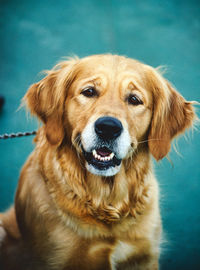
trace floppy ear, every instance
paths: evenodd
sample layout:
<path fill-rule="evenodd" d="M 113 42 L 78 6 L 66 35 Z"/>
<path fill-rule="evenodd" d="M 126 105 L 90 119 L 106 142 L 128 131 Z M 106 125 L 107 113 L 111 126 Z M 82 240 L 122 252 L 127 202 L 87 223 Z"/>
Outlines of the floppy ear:
<path fill-rule="evenodd" d="M 167 80 L 165 80 L 156 70 L 151 70 L 149 77 L 150 86 L 153 91 L 153 116 L 148 139 L 148 143 L 150 151 L 156 160 L 159 160 L 166 156 L 170 150 L 171 146 L 171 141 L 174 137 L 178 135 L 191 126 L 195 115 L 191 102 L 187 102 L 170 84 Z"/>
<path fill-rule="evenodd" d="M 45 130 L 46 136 L 49 142 L 53 145 L 60 145 L 64 137 L 63 117 L 63 108 L 67 92 L 67 88 L 71 82 L 72 76 L 72 66 L 76 60 L 62 62 L 56 66 L 52 70 L 47 72 L 47 76 L 37 83 L 33 84 L 28 90 L 26 94 L 23 99 L 26 103 L 32 114 L 36 115 L 45 125 Z"/>

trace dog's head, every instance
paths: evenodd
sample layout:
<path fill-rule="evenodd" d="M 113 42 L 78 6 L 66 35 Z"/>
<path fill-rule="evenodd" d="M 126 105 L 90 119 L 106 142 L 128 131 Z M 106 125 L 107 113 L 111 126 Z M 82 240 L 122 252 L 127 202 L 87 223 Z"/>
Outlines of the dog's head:
<path fill-rule="evenodd" d="M 160 74 L 157 70 L 152 68 L 137 61 L 120 56 L 112 55 L 97 55 L 81 59 L 77 58 L 62 62 L 49 72 L 46 77 L 36 84 L 32 85 L 24 97 L 32 113 L 37 115 L 43 122 L 47 139 L 51 145 L 58 147 L 64 143 L 72 144 L 74 148 L 85 160 L 85 166 L 91 173 L 104 176 L 112 176 L 119 172 L 123 160 L 130 158 L 137 152 L 141 145 L 146 146 L 146 151 L 150 151 L 156 160 L 162 159 L 169 151 L 172 138 L 182 132 L 192 124 L 194 113 L 191 103 L 186 101 Z"/>

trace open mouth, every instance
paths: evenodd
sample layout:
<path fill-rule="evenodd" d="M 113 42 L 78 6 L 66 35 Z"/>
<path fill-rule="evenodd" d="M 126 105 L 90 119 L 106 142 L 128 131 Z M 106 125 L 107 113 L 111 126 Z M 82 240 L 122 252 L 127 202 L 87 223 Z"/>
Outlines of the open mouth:
<path fill-rule="evenodd" d="M 95 149 L 92 151 L 93 157 L 97 160 L 102 161 L 106 161 L 104 162 L 112 160 L 114 157 L 114 153 L 109 150 L 108 148 L 104 147 L 96 150 Z"/>
<path fill-rule="evenodd" d="M 115 154 L 115 153 L 110 150 L 109 148 L 105 147 L 99 147 L 101 148 L 94 149 L 90 152 L 87 152 L 83 149 L 84 156 L 87 162 L 92 165 L 99 170 L 106 170 L 110 168 L 111 167 L 119 166 L 121 163 L 121 159 L 118 159 Z"/>

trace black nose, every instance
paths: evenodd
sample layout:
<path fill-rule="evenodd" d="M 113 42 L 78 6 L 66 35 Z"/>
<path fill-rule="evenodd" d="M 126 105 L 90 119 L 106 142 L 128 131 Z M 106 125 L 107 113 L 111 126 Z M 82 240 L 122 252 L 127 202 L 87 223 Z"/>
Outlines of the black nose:
<path fill-rule="evenodd" d="M 121 123 L 118 119 L 111 117 L 100 117 L 95 123 L 95 131 L 98 136 L 105 140 L 109 140 L 117 138 L 121 133 L 123 128 Z"/>

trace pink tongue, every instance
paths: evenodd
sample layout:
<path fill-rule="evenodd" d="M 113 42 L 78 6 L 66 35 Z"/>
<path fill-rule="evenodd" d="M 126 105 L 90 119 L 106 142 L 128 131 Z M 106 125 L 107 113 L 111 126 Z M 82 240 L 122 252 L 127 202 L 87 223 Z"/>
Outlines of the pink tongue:
<path fill-rule="evenodd" d="M 101 149 L 96 150 L 97 154 L 103 157 L 109 156 L 111 153 L 112 152 L 108 149 L 104 148 L 99 148 Z"/>

